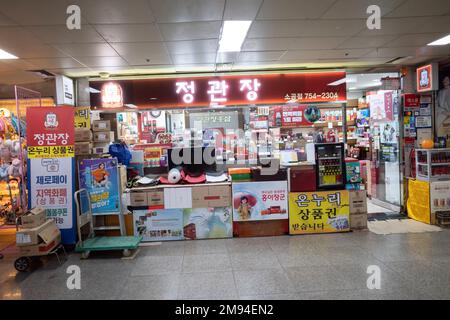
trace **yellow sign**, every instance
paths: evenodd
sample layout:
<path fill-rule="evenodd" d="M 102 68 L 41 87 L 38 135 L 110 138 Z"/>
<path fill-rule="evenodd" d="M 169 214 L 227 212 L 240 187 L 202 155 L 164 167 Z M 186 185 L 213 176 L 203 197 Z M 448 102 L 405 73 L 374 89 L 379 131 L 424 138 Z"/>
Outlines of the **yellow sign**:
<path fill-rule="evenodd" d="M 75 128 L 85 128 L 90 129 L 91 127 L 90 114 L 90 107 L 76 107 L 75 110 Z"/>
<path fill-rule="evenodd" d="M 28 158 L 52 158 L 71 157 L 75 157 L 74 146 L 72 145 L 70 146 L 28 146 L 27 149 Z"/>
<path fill-rule="evenodd" d="M 335 232 L 342 232 L 350 230 L 349 215 L 349 192 L 346 190 L 335 190 L 331 191 L 311 192 L 289 193 L 289 224 L 290 234 L 328 233 Z"/>
<path fill-rule="evenodd" d="M 425 181 L 421 181 L 412 179 L 408 179 L 408 192 L 407 209 L 408 217 L 418 221 L 426 223 L 431 224 L 431 214 L 430 201 L 430 184 Z"/>

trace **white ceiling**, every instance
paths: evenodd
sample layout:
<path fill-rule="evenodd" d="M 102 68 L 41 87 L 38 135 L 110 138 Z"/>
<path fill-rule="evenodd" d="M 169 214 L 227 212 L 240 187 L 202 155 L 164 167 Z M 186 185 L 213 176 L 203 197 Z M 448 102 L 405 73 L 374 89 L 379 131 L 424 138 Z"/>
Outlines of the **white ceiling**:
<path fill-rule="evenodd" d="M 219 63 L 227 63 L 233 70 L 287 68 L 347 68 L 362 71 L 371 68 L 393 69 L 399 66 L 387 62 L 400 57 L 406 57 L 401 64 L 409 65 L 449 58 L 450 46 L 438 47 L 426 47 L 428 43 L 450 33 L 450 0 L 210 0 L 0 0 L 0 48 L 12 53 L 21 59 L 14 61 L 0 61 L 0 83 L 14 83 L 40 81 L 39 77 L 23 71 L 34 69 L 43 69 L 72 76 L 95 76 L 103 70 L 115 74 L 129 74 L 215 71 Z M 216 54 L 223 20 L 254 20 L 240 53 Z M 66 26 L 66 8 L 73 3 L 81 7 L 82 30 L 68 30 Z M 366 26 L 367 7 L 374 4 L 379 5 L 382 13 L 381 30 L 368 30 Z"/>

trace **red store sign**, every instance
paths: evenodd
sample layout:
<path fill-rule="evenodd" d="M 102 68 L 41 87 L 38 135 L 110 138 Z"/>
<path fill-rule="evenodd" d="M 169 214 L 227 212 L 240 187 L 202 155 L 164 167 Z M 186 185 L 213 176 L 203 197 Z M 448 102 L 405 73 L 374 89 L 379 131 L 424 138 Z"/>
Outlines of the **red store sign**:
<path fill-rule="evenodd" d="M 149 79 L 139 80 L 97 81 L 90 82 L 90 87 L 98 90 L 102 93 L 91 93 L 91 105 L 97 107 L 117 107 L 117 102 L 122 101 L 123 105 L 132 104 L 142 108 L 158 108 L 191 107 L 218 105 L 224 105 L 273 104 L 291 102 L 303 103 L 330 102 L 346 101 L 346 82 L 339 81 L 346 77 L 346 72 L 336 71 L 337 72 L 298 73 L 255 75 L 241 75 L 223 76 Z"/>

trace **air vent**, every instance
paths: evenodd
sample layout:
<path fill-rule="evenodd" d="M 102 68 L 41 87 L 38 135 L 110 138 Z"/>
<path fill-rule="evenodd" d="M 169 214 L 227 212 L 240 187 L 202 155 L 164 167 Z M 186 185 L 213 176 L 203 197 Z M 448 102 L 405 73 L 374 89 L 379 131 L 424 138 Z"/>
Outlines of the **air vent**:
<path fill-rule="evenodd" d="M 50 79 L 55 77 L 55 75 L 45 70 L 26 70 L 29 72 L 33 73 L 38 76 L 44 79 Z"/>

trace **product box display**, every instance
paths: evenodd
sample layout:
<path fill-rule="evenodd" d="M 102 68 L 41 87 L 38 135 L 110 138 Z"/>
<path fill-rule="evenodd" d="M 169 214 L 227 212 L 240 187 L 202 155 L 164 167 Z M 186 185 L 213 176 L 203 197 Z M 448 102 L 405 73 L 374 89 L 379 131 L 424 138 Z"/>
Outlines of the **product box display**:
<path fill-rule="evenodd" d="M 92 153 L 95 154 L 105 154 L 109 153 L 109 143 L 95 143 L 93 147 L 92 148 Z"/>
<path fill-rule="evenodd" d="M 349 190 L 349 200 L 350 214 L 356 214 L 367 213 L 367 198 L 366 191 L 364 190 Z"/>
<path fill-rule="evenodd" d="M 109 120 L 94 120 L 92 124 L 92 129 L 94 132 L 107 131 L 111 131 L 111 121 Z"/>
<path fill-rule="evenodd" d="M 92 143 L 88 142 L 76 142 L 75 145 L 75 155 L 87 155 L 91 154 Z"/>
<path fill-rule="evenodd" d="M 106 142 L 110 142 L 114 141 L 114 132 L 112 131 L 104 131 L 100 132 L 94 132 L 94 142 L 100 142 L 104 143 Z"/>
<path fill-rule="evenodd" d="M 364 214 L 351 214 L 350 217 L 350 226 L 351 230 L 358 230 L 367 229 L 367 214 L 363 213 Z"/>
<path fill-rule="evenodd" d="M 92 131 L 90 129 L 84 128 L 75 128 L 75 142 L 88 142 L 92 141 L 93 137 Z"/>
<path fill-rule="evenodd" d="M 160 207 L 162 210 L 164 207 L 164 190 L 161 188 L 157 189 L 153 189 L 148 191 L 147 194 L 147 205 L 153 207 Z"/>
<path fill-rule="evenodd" d="M 192 208 L 197 208 L 220 207 L 227 207 L 231 205 L 231 186 L 226 185 L 224 186 L 204 186 L 192 187 Z"/>
<path fill-rule="evenodd" d="M 328 233 L 337 232 L 344 232 L 350 230 L 350 223 L 349 219 L 350 215 L 349 204 L 349 191 L 345 190 L 329 190 L 331 191 L 294 193 L 289 193 L 289 228 L 290 234 Z"/>
<path fill-rule="evenodd" d="M 16 244 L 18 247 L 23 246 L 36 245 L 42 242 L 45 242 L 55 237 L 55 235 L 60 233 L 54 221 L 50 219 L 43 224 L 37 227 L 29 229 L 20 229 L 16 234 Z"/>
<path fill-rule="evenodd" d="M 129 192 L 129 197 L 130 201 L 129 202 L 130 206 L 137 207 L 143 206 L 147 206 L 148 204 L 148 199 L 147 192 L 131 192 L 130 194 Z"/>
<path fill-rule="evenodd" d="M 22 216 L 21 217 L 21 227 L 29 229 L 38 227 L 45 223 L 46 219 L 46 214 L 45 209 L 40 207 L 36 207 L 27 212 L 28 213 Z"/>
<path fill-rule="evenodd" d="M 272 181 L 270 182 L 241 182 L 232 184 L 232 191 L 233 195 L 232 199 L 233 211 L 233 221 L 249 221 L 260 220 L 283 219 L 288 219 L 288 200 L 287 181 Z"/>
<path fill-rule="evenodd" d="M 233 236 L 232 209 L 231 207 L 213 207 L 208 208 L 203 208 L 183 209 L 183 222 L 184 238 L 189 240 L 204 239 L 229 238 Z"/>

